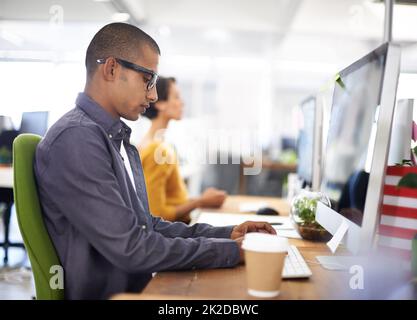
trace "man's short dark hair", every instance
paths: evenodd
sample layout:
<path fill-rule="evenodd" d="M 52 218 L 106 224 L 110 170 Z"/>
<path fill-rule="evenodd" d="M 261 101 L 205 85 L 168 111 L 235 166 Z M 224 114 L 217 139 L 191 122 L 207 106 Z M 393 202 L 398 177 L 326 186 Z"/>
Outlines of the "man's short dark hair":
<path fill-rule="evenodd" d="M 173 77 L 159 77 L 156 87 L 158 96 L 158 101 L 166 101 L 168 100 L 169 92 L 171 84 L 176 82 L 176 79 Z M 158 111 L 156 107 L 155 108 L 155 103 L 150 103 L 149 107 L 144 114 L 144 116 L 150 119 L 153 119 L 157 117 L 158 113 Z"/>
<path fill-rule="evenodd" d="M 87 71 L 87 78 L 91 78 L 98 67 L 96 60 L 111 56 L 134 62 L 139 57 L 142 52 L 142 50 L 146 45 L 151 47 L 156 53 L 160 54 L 159 46 L 153 38 L 143 31 L 135 26 L 124 23 L 111 23 L 100 29 L 95 35 L 91 41 L 87 49 L 85 62 Z"/>

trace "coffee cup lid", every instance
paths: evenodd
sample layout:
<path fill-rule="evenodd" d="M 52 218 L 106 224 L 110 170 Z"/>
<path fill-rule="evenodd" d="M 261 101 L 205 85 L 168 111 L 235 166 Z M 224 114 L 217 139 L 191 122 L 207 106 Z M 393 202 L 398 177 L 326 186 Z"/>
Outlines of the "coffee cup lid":
<path fill-rule="evenodd" d="M 288 242 L 287 238 L 280 237 L 276 235 L 267 234 L 263 233 L 254 232 L 250 233 L 247 233 L 242 243 L 242 248 L 245 250 L 264 252 L 288 252 Z"/>

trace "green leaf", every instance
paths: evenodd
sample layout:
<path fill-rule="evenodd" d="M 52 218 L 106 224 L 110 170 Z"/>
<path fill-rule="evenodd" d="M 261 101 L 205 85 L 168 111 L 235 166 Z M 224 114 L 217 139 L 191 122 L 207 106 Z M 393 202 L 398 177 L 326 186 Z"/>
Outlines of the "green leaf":
<path fill-rule="evenodd" d="M 417 174 L 415 173 L 408 173 L 400 179 L 397 186 L 400 187 L 417 188 Z"/>
<path fill-rule="evenodd" d="M 317 203 L 318 199 L 316 198 L 312 198 L 304 197 L 299 199 L 294 203 L 294 207 L 295 207 L 299 217 L 305 224 L 310 224 L 315 222 L 315 214 L 317 206 Z"/>
<path fill-rule="evenodd" d="M 341 78 L 340 74 L 337 74 L 335 80 L 338 85 L 339 83 L 339 86 L 343 89 L 347 88 L 346 87 L 342 79 Z"/>

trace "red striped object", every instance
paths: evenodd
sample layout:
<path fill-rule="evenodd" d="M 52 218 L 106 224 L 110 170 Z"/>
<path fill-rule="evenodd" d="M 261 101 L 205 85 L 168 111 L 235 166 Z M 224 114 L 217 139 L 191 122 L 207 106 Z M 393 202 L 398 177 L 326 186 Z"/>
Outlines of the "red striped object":
<path fill-rule="evenodd" d="M 417 233 L 417 189 L 404 187 L 397 187 L 398 181 L 404 176 L 409 173 L 417 173 L 417 167 L 395 166 L 387 166 L 385 183 L 383 190 L 383 203 L 381 207 L 380 224 L 378 230 L 378 248 L 385 253 L 394 254 L 402 258 L 407 259 L 411 259 L 411 241 Z"/>

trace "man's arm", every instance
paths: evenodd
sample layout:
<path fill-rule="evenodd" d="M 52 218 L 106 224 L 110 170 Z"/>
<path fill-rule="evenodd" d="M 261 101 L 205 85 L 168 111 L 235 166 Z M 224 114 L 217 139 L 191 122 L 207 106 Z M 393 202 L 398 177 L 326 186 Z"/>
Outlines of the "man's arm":
<path fill-rule="evenodd" d="M 153 217 L 154 230 L 157 230 L 168 237 L 171 237 L 176 234 L 182 237 L 200 237 L 202 236 L 212 238 L 226 238 L 235 240 L 242 237 L 249 232 L 259 232 L 272 234 L 276 234 L 276 231 L 269 223 L 260 221 L 247 221 L 238 225 L 221 227 L 214 227 L 208 224 L 202 223 L 198 223 L 188 227 L 186 224 L 180 222 L 176 223 L 167 222 L 159 218 Z"/>
<path fill-rule="evenodd" d="M 235 241 L 223 239 L 209 239 L 202 237 L 190 239 L 181 238 L 182 234 L 176 235 L 173 231 L 168 238 L 158 231 L 144 229 L 139 223 L 135 212 L 126 205 L 120 192 L 119 185 L 112 168 L 112 162 L 107 145 L 99 128 L 93 127 L 75 127 L 65 130 L 51 146 L 48 155 L 47 167 L 43 172 L 39 172 L 37 177 L 39 185 L 49 194 L 49 198 L 57 208 L 91 245 L 113 264 L 127 272 L 153 272 L 171 269 L 206 268 L 227 267 L 236 265 L 239 260 L 239 247 Z"/>
<path fill-rule="evenodd" d="M 162 219 L 158 217 L 153 217 L 153 222 L 154 230 L 162 234 L 167 237 L 173 237 L 194 238 L 198 237 L 217 238 L 225 238 L 230 239 L 232 231 L 235 226 L 218 227 L 214 227 L 208 224 L 202 223 L 197 223 L 191 226 L 186 225 L 185 223 L 179 222 L 169 222 Z"/>

